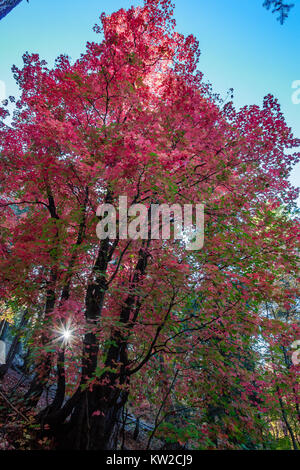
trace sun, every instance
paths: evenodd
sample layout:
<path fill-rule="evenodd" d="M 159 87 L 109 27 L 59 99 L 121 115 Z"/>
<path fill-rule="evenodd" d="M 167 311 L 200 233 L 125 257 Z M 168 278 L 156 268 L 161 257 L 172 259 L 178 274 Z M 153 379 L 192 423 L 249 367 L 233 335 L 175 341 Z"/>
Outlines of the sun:
<path fill-rule="evenodd" d="M 67 346 L 71 347 L 77 337 L 74 334 L 76 330 L 76 329 L 73 325 L 72 327 L 72 322 L 69 318 L 66 323 L 61 322 L 60 326 L 54 329 L 55 339 L 52 341 L 56 342 L 54 343 L 61 342 L 62 347 L 67 347 Z"/>

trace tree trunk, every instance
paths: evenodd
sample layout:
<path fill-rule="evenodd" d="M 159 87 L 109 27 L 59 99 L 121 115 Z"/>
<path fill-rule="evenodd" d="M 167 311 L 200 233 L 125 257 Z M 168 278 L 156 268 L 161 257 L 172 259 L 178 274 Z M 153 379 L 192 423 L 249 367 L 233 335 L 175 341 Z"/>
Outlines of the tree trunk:
<path fill-rule="evenodd" d="M 27 405 L 30 408 L 35 408 L 42 394 L 47 383 L 48 383 L 51 370 L 52 358 L 52 354 L 48 353 L 45 359 L 38 361 L 36 368 L 37 372 L 34 377 L 27 392 L 24 397 Z M 50 276 L 49 286 L 47 290 L 47 295 L 45 309 L 45 314 L 44 321 L 46 322 L 54 309 L 56 297 L 55 290 L 55 285 L 57 278 L 57 273 L 56 269 L 51 269 Z M 43 333 L 41 342 L 43 346 L 48 340 L 48 336 L 44 331 Z"/>
<path fill-rule="evenodd" d="M 56 302 L 56 285 L 58 277 L 57 258 L 57 250 L 59 247 L 59 231 L 57 223 L 59 219 L 55 202 L 50 186 L 47 185 L 46 188 L 48 200 L 48 205 L 47 205 L 51 219 L 55 222 L 55 234 L 53 240 L 53 244 L 51 256 L 53 264 L 50 270 L 49 280 L 46 295 L 45 311 L 44 320 L 45 324 L 50 317 Z M 29 408 L 35 408 L 42 394 L 47 383 L 48 383 L 51 370 L 52 358 L 52 354 L 48 352 L 46 360 L 38 361 L 36 369 L 38 370 L 32 381 L 29 389 L 25 395 L 25 400 Z M 41 342 L 42 346 L 46 344 L 48 340 L 48 334 L 46 334 L 44 327 Z"/>
<path fill-rule="evenodd" d="M 128 395 L 129 377 L 126 370 L 128 365 L 127 350 L 128 339 L 138 313 L 140 304 L 137 302 L 136 287 L 147 266 L 148 254 L 145 248 L 140 249 L 138 261 L 129 288 L 129 293 L 120 313 L 119 322 L 123 324 L 126 329 L 113 328 L 111 332 L 111 339 L 105 362 L 105 372 L 91 390 L 86 380 L 96 378 L 99 344 L 96 332 L 98 323 L 100 319 L 105 296 L 108 286 L 106 279 L 107 267 L 115 248 L 115 243 L 110 244 L 108 239 L 103 239 L 100 244 L 99 251 L 87 289 L 85 301 L 86 306 L 85 315 L 87 324 L 91 328 L 85 335 L 83 343 L 82 364 L 82 377 L 80 387 L 61 410 L 48 417 L 47 421 L 56 433 L 57 440 L 61 449 L 100 450 L 115 449 L 121 421 L 122 410 L 127 400 Z M 61 427 L 59 426 L 71 415 L 70 421 Z M 130 322 L 130 314 L 134 311 L 133 318 Z M 109 202 L 110 196 L 108 195 L 105 202 Z"/>
<path fill-rule="evenodd" d="M 59 410 L 63 404 L 65 397 L 65 352 L 64 347 L 59 353 L 57 361 L 57 387 L 55 397 L 52 404 L 44 409 L 39 416 L 42 422 L 46 416 Z M 60 306 L 69 299 L 74 265 L 77 257 L 77 251 L 73 250 L 70 260 L 65 281 L 63 287 L 60 302 Z M 79 228 L 76 242 L 73 248 L 79 247 L 82 243 L 86 227 L 86 214 L 89 192 L 88 187 L 86 187 L 84 201 L 81 208 L 82 211 Z"/>
<path fill-rule="evenodd" d="M 39 419 L 43 425 L 47 416 L 61 409 L 65 398 L 65 370 L 64 366 L 65 352 L 63 348 L 58 354 L 57 365 L 57 387 L 54 399 L 52 403 L 40 412 Z"/>
<path fill-rule="evenodd" d="M 65 424 L 60 430 L 58 449 L 63 450 L 111 450 L 117 448 L 118 438 L 121 425 L 121 419 L 122 411 L 129 394 L 115 387 L 99 385 L 94 387 L 92 391 L 86 390 L 80 393 L 80 397 L 75 406 L 69 423 Z"/>

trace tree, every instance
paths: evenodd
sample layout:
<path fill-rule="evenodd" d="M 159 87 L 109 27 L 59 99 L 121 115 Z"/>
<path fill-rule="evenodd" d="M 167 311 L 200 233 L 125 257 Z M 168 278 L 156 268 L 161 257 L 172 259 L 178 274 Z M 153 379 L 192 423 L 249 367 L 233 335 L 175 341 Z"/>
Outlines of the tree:
<path fill-rule="evenodd" d="M 2 123 L 1 142 L 1 284 L 3 298 L 14 296 L 27 307 L 32 326 L 31 349 L 37 374 L 27 402 L 33 407 L 56 368 L 60 397 L 41 416 L 42 422 L 48 424 L 60 448 L 93 449 L 116 448 L 120 416 L 124 405 L 136 395 L 136 401 L 145 399 L 148 392 L 166 401 L 172 396 L 159 389 L 156 361 L 163 357 L 165 379 L 179 406 L 192 408 L 196 432 L 192 437 L 203 445 L 215 446 L 213 435 L 218 434 L 217 446 L 234 447 L 233 429 L 226 420 L 205 422 L 203 411 L 214 406 L 215 396 L 233 391 L 240 399 L 237 423 L 248 429 L 254 426 L 255 414 L 248 398 L 253 391 L 254 372 L 239 365 L 247 360 L 251 338 L 260 332 L 259 304 L 265 300 L 282 302 L 295 294 L 294 290 L 280 290 L 273 288 L 284 271 L 296 273 L 298 223 L 296 219 L 279 217 L 277 208 L 283 204 L 291 208 L 297 193 L 286 180 L 290 170 L 298 160 L 298 155 L 284 152 L 299 145 L 284 121 L 279 105 L 272 96 L 266 96 L 262 107 L 251 106 L 235 111 L 231 103 L 220 107 L 196 68 L 199 55 L 198 43 L 193 36 L 184 37 L 176 32 L 171 3 L 166 0 L 147 0 L 144 6 L 101 16 L 102 27 L 96 26 L 94 31 L 105 34 L 102 43 L 88 43 L 86 51 L 73 65 L 65 54 L 59 57 L 52 70 L 35 54 L 24 54 L 24 69 L 13 68 L 21 93 L 11 125 Z M 96 235 L 97 208 L 100 203 L 118 204 L 119 196 L 127 196 L 129 204 L 144 203 L 150 216 L 153 203 L 205 203 L 205 244 L 202 250 L 188 252 L 183 241 L 168 240 L 107 238 L 99 241 Z M 60 344 L 61 330 L 68 327 L 72 331 L 70 344 Z M 175 436 L 175 440 L 189 439 L 187 431 Z M 145 382 L 154 389 L 146 392 Z"/>

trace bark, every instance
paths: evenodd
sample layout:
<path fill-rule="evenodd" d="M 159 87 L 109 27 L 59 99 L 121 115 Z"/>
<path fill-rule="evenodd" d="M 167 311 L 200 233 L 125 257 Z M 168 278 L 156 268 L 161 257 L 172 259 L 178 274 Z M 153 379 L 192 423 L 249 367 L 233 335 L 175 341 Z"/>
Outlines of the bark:
<path fill-rule="evenodd" d="M 134 440 L 137 440 L 139 435 L 140 429 L 140 419 L 138 416 L 136 420 L 136 425 L 134 430 L 133 437 Z"/>
<path fill-rule="evenodd" d="M 59 352 L 58 356 L 57 365 L 57 387 L 55 396 L 53 402 L 43 410 L 39 414 L 38 418 L 42 425 L 44 424 L 46 417 L 50 414 L 55 412 L 61 408 L 64 402 L 65 396 L 65 376 L 64 361 L 65 353 L 64 349 Z"/>
<path fill-rule="evenodd" d="M 122 331 L 118 328 L 112 328 L 110 345 L 107 352 L 105 364 L 105 372 L 101 377 L 101 382 L 94 385 L 92 390 L 86 389 L 81 391 L 85 386 L 85 377 L 93 378 L 97 367 L 98 343 L 95 332 L 90 332 L 85 335 L 83 351 L 81 389 L 77 390 L 74 396 L 74 402 L 68 411 L 71 416 L 70 422 L 64 427 L 65 431 L 58 436 L 59 448 L 66 449 L 95 450 L 108 450 L 116 448 L 118 434 L 120 429 L 122 410 L 126 403 L 128 397 L 129 381 L 127 349 L 128 339 L 135 322 L 130 320 L 131 312 L 136 320 L 137 313 L 136 309 L 140 307 L 141 303 L 137 302 L 136 287 L 145 271 L 148 257 L 147 250 L 141 248 L 138 261 L 129 288 L 129 293 L 120 312 L 119 322 L 124 325 Z M 88 285 L 86 299 L 86 320 L 94 326 L 99 319 L 103 304 L 106 288 L 106 280 L 105 276 L 107 265 L 112 253 L 108 240 L 102 240 L 94 271 L 95 280 Z M 49 417 L 48 423 L 57 426 L 60 420 L 66 418 L 66 412 L 63 410 L 55 415 Z M 116 371 L 116 364 L 121 364 L 120 368 Z"/>
<path fill-rule="evenodd" d="M 81 368 L 82 376 L 80 386 L 62 409 L 48 416 L 46 422 L 53 428 L 60 449 L 96 450 L 115 449 L 121 421 L 122 410 L 128 398 L 129 382 L 127 347 L 130 334 L 133 329 L 141 304 L 140 300 L 136 293 L 136 289 L 145 272 L 149 255 L 144 242 L 140 250 L 137 264 L 130 283 L 127 297 L 121 309 L 118 323 L 124 324 L 123 328 L 116 327 L 112 328 L 110 340 L 105 362 L 105 372 L 90 391 L 87 381 L 96 377 L 96 372 L 99 347 L 96 331 L 100 320 L 105 297 L 109 284 L 106 278 L 107 267 L 118 241 L 110 242 L 108 238 L 101 241 L 96 261 L 87 287 L 85 303 L 86 307 L 85 312 L 86 323 L 89 330 L 84 336 Z M 111 202 L 111 196 L 108 191 L 105 202 Z M 68 416 L 70 416 L 69 422 L 65 422 Z M 147 248 L 150 241 L 146 241 Z M 117 364 L 122 365 L 117 369 Z"/>
<path fill-rule="evenodd" d="M 43 423 L 46 416 L 55 412 L 61 408 L 65 399 L 65 353 L 64 349 L 59 352 L 57 363 L 57 387 L 55 397 L 52 403 L 40 413 L 40 418 Z M 77 256 L 77 252 L 73 250 L 69 263 L 67 274 L 63 287 L 60 302 L 61 305 L 70 298 L 70 293 L 73 270 Z M 86 187 L 84 201 L 82 205 L 82 210 L 78 232 L 76 243 L 72 248 L 78 248 L 82 243 L 86 228 L 86 213 L 89 194 L 88 187 Z"/>
<path fill-rule="evenodd" d="M 48 353 L 45 359 L 39 361 L 36 368 L 38 372 L 35 375 L 27 392 L 24 397 L 26 404 L 29 408 L 34 408 L 36 407 L 41 396 L 49 379 L 50 374 L 51 370 L 52 358 L 52 354 Z M 44 321 L 46 322 L 54 308 L 56 296 L 54 287 L 57 279 L 57 272 L 55 268 L 51 269 L 49 286 L 47 290 L 47 295 L 46 300 Z M 42 344 L 46 344 L 48 337 L 44 331 L 42 339 Z"/>
<path fill-rule="evenodd" d="M 127 400 L 128 393 L 120 390 L 111 386 L 95 386 L 91 392 L 87 390 L 81 393 L 72 414 L 70 422 L 62 428 L 64 430 L 60 436 L 58 448 L 64 450 L 107 450 L 116 449 L 118 436 L 120 430 L 122 410 Z"/>
<path fill-rule="evenodd" d="M 49 380 L 52 363 L 52 354 L 48 353 L 46 359 L 39 361 L 36 368 L 38 372 L 36 373 L 24 398 L 26 403 L 29 408 L 35 408 Z M 57 261 L 57 252 L 59 245 L 59 232 L 57 224 L 56 227 L 53 243 L 53 254 L 51 255 L 53 263 L 53 267 L 50 269 L 50 273 L 46 297 L 44 320 L 45 324 L 46 324 L 55 306 L 56 298 L 56 285 L 58 277 L 58 272 L 56 263 Z M 51 219 L 56 222 L 59 220 L 54 198 L 51 191 L 51 188 L 48 186 L 46 187 L 48 200 L 48 205 L 47 205 Z M 44 327 L 41 343 L 43 345 L 47 343 L 48 337 Z"/>
<path fill-rule="evenodd" d="M 97 427 L 106 430 L 109 426 L 103 422 L 103 417 L 96 419 L 93 413 L 98 410 L 100 405 L 105 408 L 105 412 L 112 418 L 116 415 L 115 411 L 110 409 L 109 403 L 110 399 L 108 390 L 103 390 L 99 395 L 99 386 L 90 391 L 88 390 L 82 391 L 82 387 L 84 387 L 86 382 L 86 377 L 91 378 L 95 376 L 99 346 L 96 334 L 95 329 L 100 318 L 105 295 L 107 289 L 105 272 L 112 255 L 114 246 L 111 246 L 108 238 L 101 241 L 97 257 L 87 289 L 85 302 L 86 306 L 85 315 L 88 330 L 84 337 L 83 343 L 82 362 L 82 376 L 80 386 L 65 406 L 60 410 L 47 416 L 46 422 L 52 425 L 53 431 L 56 433 L 60 448 L 66 448 L 85 449 L 90 448 L 91 442 L 91 435 L 98 432 L 95 427 L 94 422 L 102 421 Z M 71 419 L 67 426 L 63 426 L 64 430 L 62 434 L 60 432 L 61 423 L 71 414 Z M 108 196 L 106 202 L 108 202 Z"/>

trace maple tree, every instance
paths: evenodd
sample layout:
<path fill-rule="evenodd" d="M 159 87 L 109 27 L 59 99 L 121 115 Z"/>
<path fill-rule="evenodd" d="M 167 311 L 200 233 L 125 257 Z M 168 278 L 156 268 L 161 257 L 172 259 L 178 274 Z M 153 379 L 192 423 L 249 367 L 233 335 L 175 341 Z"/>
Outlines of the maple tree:
<path fill-rule="evenodd" d="M 279 287 L 285 273 L 297 279 L 298 219 L 289 215 L 298 192 L 288 182 L 288 174 L 300 156 L 294 150 L 299 144 L 286 124 L 276 99 L 268 94 L 262 106 L 247 106 L 236 112 L 231 102 L 223 106 L 212 94 L 197 68 L 199 54 L 198 41 L 192 36 L 185 37 L 176 32 L 170 0 L 146 0 L 144 6 L 101 16 L 101 25 L 93 28 L 105 38 L 99 43 L 88 43 L 85 51 L 73 65 L 66 55 L 59 56 L 52 69 L 36 54 L 25 53 L 23 69 L 12 68 L 21 92 L 9 125 L 6 120 L 9 111 L 1 109 L 0 225 L 1 229 L 1 298 L 8 302 L 12 298 L 26 308 L 30 335 L 28 342 L 35 377 L 25 397 L 27 408 L 35 408 L 46 385 L 57 381 L 56 394 L 53 403 L 37 415 L 59 448 L 94 449 L 116 449 L 122 409 L 131 403 L 142 410 L 151 407 L 157 415 L 155 432 L 168 442 L 182 445 L 191 440 L 197 448 L 248 448 L 263 442 L 268 423 L 263 413 L 279 408 L 276 393 L 258 360 L 256 348 L 261 334 L 274 345 L 276 335 L 285 336 L 286 344 L 300 333 L 297 321 L 272 323 L 262 313 L 261 306 L 265 302 L 288 308 L 296 301 L 297 286 Z M 119 196 L 128 197 L 128 204 L 144 203 L 151 214 L 151 204 L 205 204 L 205 244 L 201 250 L 187 251 L 183 240 L 97 239 L 97 208 L 102 202 L 117 205 Z M 297 368 L 292 365 L 284 380 L 292 395 L 295 384 Z M 71 330 L 72 341 L 67 345 L 57 340 L 62 327 Z"/>

